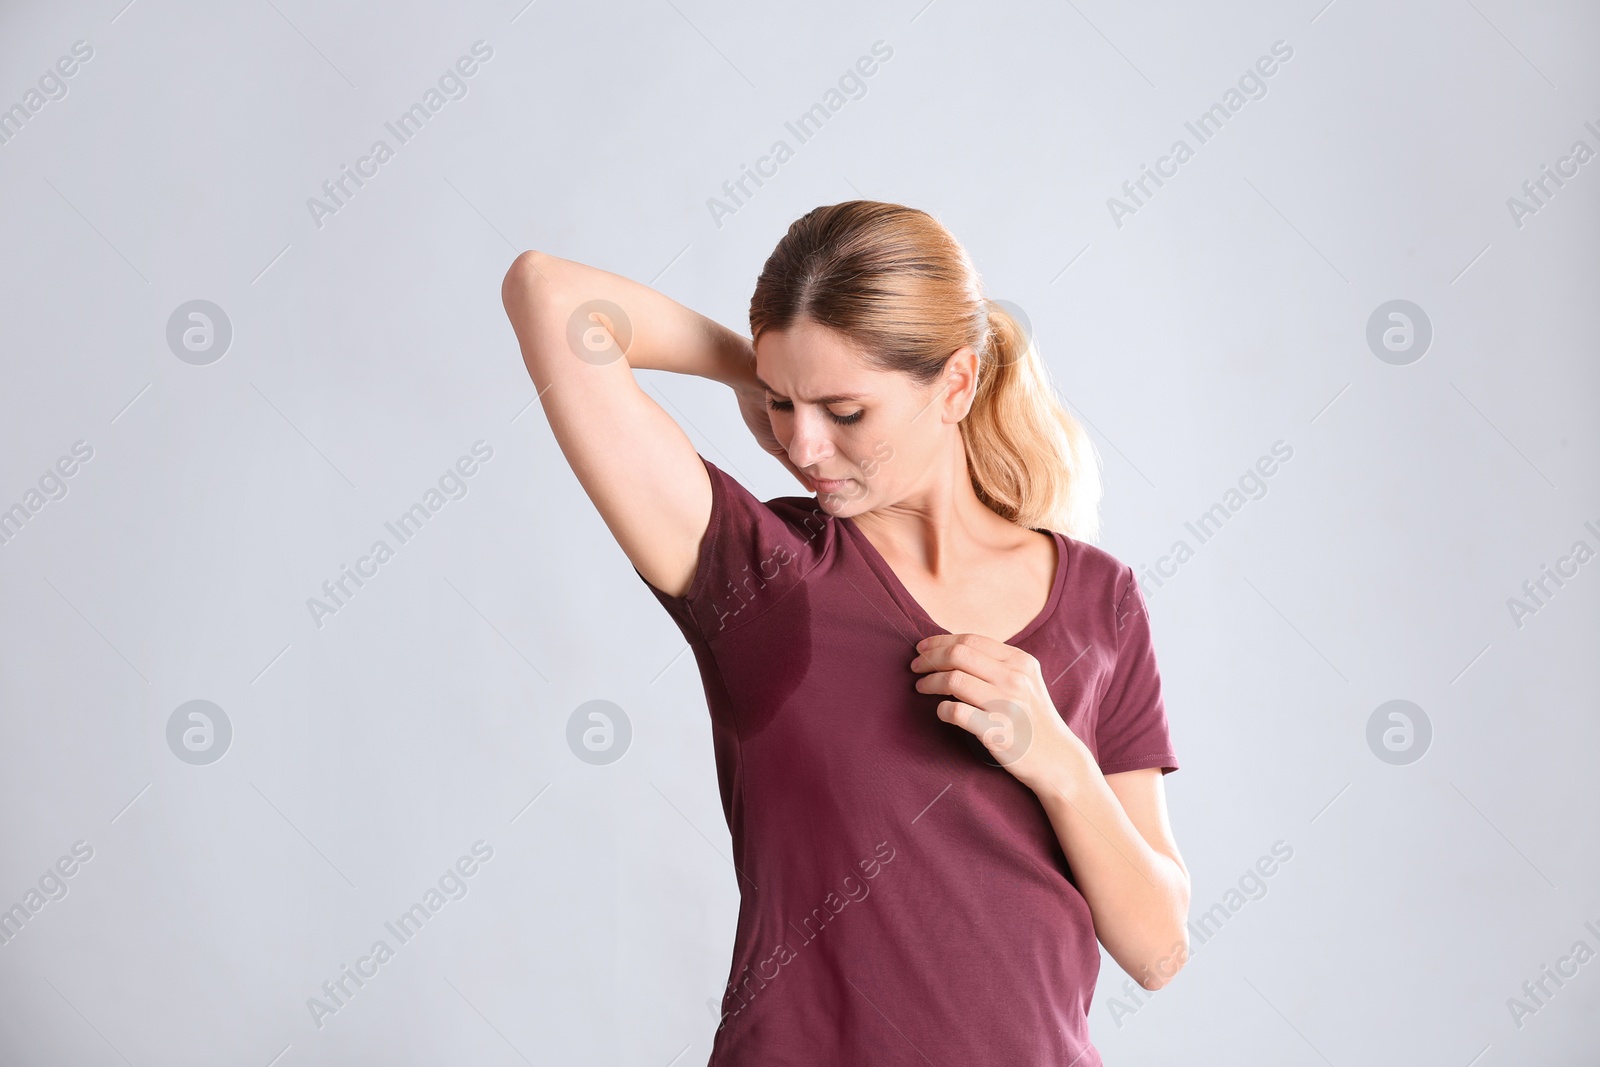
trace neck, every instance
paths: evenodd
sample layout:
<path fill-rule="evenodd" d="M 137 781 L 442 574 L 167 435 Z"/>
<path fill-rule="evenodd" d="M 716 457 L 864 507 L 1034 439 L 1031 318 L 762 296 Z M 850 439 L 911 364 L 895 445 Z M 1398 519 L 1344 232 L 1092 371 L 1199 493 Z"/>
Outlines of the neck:
<path fill-rule="evenodd" d="M 851 519 L 886 561 L 906 565 L 935 578 L 966 572 L 970 562 L 996 550 L 1012 548 L 1037 535 L 1001 517 L 979 499 L 972 485 L 963 439 L 953 434 L 953 445 L 937 458 L 900 500 L 863 512 Z"/>

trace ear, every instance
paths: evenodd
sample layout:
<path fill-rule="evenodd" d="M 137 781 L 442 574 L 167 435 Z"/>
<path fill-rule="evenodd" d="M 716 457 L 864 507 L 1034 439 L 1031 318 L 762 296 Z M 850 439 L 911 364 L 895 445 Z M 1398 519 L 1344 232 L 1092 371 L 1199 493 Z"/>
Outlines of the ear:
<path fill-rule="evenodd" d="M 978 380 L 979 362 L 975 350 L 970 346 L 963 346 L 948 356 L 939 386 L 944 389 L 943 406 L 944 422 L 957 423 L 967 416 L 975 399 Z"/>

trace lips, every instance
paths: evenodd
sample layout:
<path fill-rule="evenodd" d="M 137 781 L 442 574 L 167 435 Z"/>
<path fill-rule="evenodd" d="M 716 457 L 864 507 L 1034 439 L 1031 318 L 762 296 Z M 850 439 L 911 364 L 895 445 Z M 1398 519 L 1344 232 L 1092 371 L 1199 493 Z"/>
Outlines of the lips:
<path fill-rule="evenodd" d="M 819 492 L 836 493 L 843 491 L 852 483 L 850 479 L 831 479 L 813 478 L 813 482 Z"/>

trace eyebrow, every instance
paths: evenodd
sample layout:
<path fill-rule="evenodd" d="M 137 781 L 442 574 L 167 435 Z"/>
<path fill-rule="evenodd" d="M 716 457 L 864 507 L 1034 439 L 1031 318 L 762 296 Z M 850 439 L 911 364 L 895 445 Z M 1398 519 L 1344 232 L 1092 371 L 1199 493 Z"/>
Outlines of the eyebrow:
<path fill-rule="evenodd" d="M 825 405 L 829 404 L 851 402 L 867 399 L 868 394 L 830 394 L 809 399 L 799 398 L 806 402 Z M 776 396 L 785 395 L 774 389 L 756 375 L 755 380 L 762 388 Z"/>

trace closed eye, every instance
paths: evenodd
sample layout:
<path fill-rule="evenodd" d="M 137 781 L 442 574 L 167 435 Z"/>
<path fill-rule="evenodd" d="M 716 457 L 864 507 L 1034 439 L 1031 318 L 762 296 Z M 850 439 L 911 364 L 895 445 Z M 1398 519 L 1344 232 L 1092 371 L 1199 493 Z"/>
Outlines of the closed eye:
<path fill-rule="evenodd" d="M 838 425 L 850 425 L 859 421 L 864 415 L 864 410 L 855 412 L 846 416 L 841 416 L 828 409 L 827 413 Z M 769 409 L 780 411 L 791 411 L 793 407 L 793 402 L 788 400 L 778 401 L 769 396 L 767 402 Z"/>

